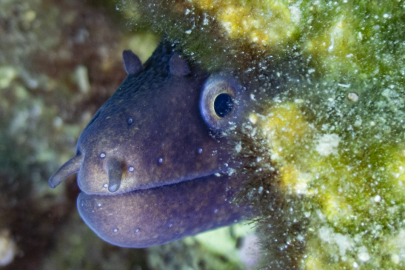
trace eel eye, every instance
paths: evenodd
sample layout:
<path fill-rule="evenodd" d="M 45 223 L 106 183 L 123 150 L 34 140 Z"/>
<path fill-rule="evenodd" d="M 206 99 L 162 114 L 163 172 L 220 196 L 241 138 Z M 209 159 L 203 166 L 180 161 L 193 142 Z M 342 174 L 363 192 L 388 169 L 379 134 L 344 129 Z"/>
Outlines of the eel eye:
<path fill-rule="evenodd" d="M 233 106 L 233 100 L 231 96 L 229 94 L 225 93 L 220 93 L 215 99 L 214 104 L 214 108 L 215 112 L 218 116 L 222 118 L 228 115 L 232 112 Z"/>
<path fill-rule="evenodd" d="M 240 91 L 236 83 L 232 77 L 224 75 L 211 75 L 204 85 L 201 96 L 200 103 L 200 111 L 204 120 L 209 127 L 213 129 L 223 129 L 232 126 L 235 122 L 235 118 L 237 117 L 238 105 L 238 100 L 240 93 Z"/>

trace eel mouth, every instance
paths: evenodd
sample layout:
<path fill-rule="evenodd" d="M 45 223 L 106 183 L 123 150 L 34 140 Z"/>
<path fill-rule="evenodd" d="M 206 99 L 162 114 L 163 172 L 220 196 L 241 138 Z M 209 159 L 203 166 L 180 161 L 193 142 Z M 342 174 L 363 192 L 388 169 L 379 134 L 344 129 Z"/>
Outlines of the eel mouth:
<path fill-rule="evenodd" d="M 248 206 L 231 203 L 244 183 L 239 178 L 213 174 L 211 175 L 177 183 L 119 194 L 112 196 L 92 195 L 81 192 L 77 199 L 77 207 L 80 215 L 86 224 L 102 239 L 112 244 L 124 247 L 141 248 L 159 245 L 177 240 L 205 231 L 232 224 L 243 220 L 251 214 Z"/>
<path fill-rule="evenodd" d="M 196 181 L 199 179 L 207 177 L 219 177 L 227 173 L 226 171 L 219 169 L 210 170 L 205 173 L 200 173 L 179 178 L 170 179 L 149 185 L 139 186 L 132 189 L 122 188 L 122 183 L 126 181 L 123 163 L 119 160 L 112 157 L 106 160 L 104 168 L 105 168 L 106 182 L 101 186 L 104 191 L 108 188 L 108 192 L 90 192 L 88 191 L 86 177 L 87 173 L 82 173 L 84 169 L 83 167 L 84 155 L 78 154 L 62 165 L 56 173 L 49 178 L 48 183 L 51 188 L 55 188 L 63 182 L 68 177 L 74 174 L 78 173 L 78 182 L 80 190 L 83 192 L 90 195 L 114 195 L 123 194 L 139 190 L 148 190 L 165 186 L 170 186 L 189 181 Z"/>
<path fill-rule="evenodd" d="M 104 190 L 109 192 L 101 194 L 88 193 L 79 186 L 82 191 L 77 198 L 77 208 L 82 219 L 100 238 L 112 244 L 123 247 L 140 248 L 159 245 L 181 239 L 205 231 L 232 224 L 251 217 L 251 208 L 247 205 L 232 203 L 236 195 L 244 186 L 241 175 L 233 174 L 232 176 L 223 170 L 213 169 L 204 174 L 198 174 L 190 175 L 186 178 L 172 180 L 159 186 L 150 186 L 126 192 L 123 187 L 125 180 L 125 166 L 117 159 L 104 159 L 103 174 L 108 182 Z M 92 171 L 83 172 L 84 154 L 78 154 L 63 165 L 49 180 L 50 187 L 55 188 L 67 177 L 78 172 L 78 180 L 87 180 L 79 178 Z"/>

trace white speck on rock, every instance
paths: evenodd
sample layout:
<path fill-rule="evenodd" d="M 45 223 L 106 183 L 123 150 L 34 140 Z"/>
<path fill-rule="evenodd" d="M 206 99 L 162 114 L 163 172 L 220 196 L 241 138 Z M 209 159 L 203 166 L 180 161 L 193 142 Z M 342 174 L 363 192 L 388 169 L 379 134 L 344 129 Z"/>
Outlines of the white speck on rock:
<path fill-rule="evenodd" d="M 365 246 L 361 246 L 363 247 L 360 247 L 358 253 L 358 257 L 361 261 L 365 262 L 369 260 L 370 258 L 370 256 L 366 247 Z"/>
<path fill-rule="evenodd" d="M 277 152 L 276 153 L 272 153 L 271 156 L 271 160 L 275 161 L 276 160 L 281 158 Z"/>
<path fill-rule="evenodd" d="M 208 25 L 209 24 L 208 15 L 205 13 L 203 13 L 204 17 L 203 21 L 203 25 Z"/>
<path fill-rule="evenodd" d="M 296 4 L 288 7 L 290 11 L 291 16 L 291 20 L 294 24 L 298 25 L 300 22 L 302 17 L 300 8 L 298 4 Z"/>
<path fill-rule="evenodd" d="M 228 168 L 227 173 L 229 176 L 230 176 L 236 172 L 236 170 L 232 168 Z"/>
<path fill-rule="evenodd" d="M 347 98 L 350 102 L 357 102 L 359 99 L 359 97 L 357 93 L 351 92 L 352 93 L 348 93 Z"/>
<path fill-rule="evenodd" d="M 241 143 L 240 141 L 237 145 L 236 143 L 235 150 L 238 154 L 241 150 L 242 148 Z"/>
<path fill-rule="evenodd" d="M 331 154 L 337 154 L 337 149 L 341 139 L 339 137 L 337 134 L 324 134 L 319 140 L 317 147 L 316 145 L 316 150 L 320 155 L 324 156 L 328 156 Z"/>
<path fill-rule="evenodd" d="M 338 86 L 345 88 L 350 88 L 351 84 L 344 84 L 338 83 Z"/>
<path fill-rule="evenodd" d="M 361 119 L 357 119 L 354 124 L 355 127 L 360 127 L 362 124 L 362 120 Z"/>
<path fill-rule="evenodd" d="M 352 248 L 353 247 L 353 243 L 351 239 L 349 237 L 339 233 L 334 233 L 332 229 L 326 226 L 324 226 L 319 229 L 318 234 L 319 232 L 319 236 L 322 240 L 322 241 L 326 242 L 330 244 L 336 244 L 338 247 L 340 256 L 345 256 L 347 250 Z"/>
<path fill-rule="evenodd" d="M 392 262 L 396 264 L 399 264 L 400 260 L 400 257 L 396 254 L 392 254 L 391 257 Z"/>
<path fill-rule="evenodd" d="M 342 234 L 338 233 L 334 235 L 335 240 L 337 245 L 338 245 L 341 257 L 342 255 L 343 257 L 346 253 L 346 250 L 350 249 L 352 246 L 351 240 L 348 238 L 349 237 Z"/>

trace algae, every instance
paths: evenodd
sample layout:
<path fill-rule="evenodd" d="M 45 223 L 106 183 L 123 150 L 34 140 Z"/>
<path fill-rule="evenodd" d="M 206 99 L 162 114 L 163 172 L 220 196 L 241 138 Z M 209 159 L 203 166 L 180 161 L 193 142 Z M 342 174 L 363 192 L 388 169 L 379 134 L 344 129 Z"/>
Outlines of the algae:
<path fill-rule="evenodd" d="M 196 1 L 175 1 L 149 2 L 127 1 L 120 6 L 133 25 L 147 26 L 157 32 L 165 32 L 174 43 L 178 43 L 191 58 L 211 71 L 226 70 L 238 77 L 241 83 L 253 86 L 253 92 L 257 97 L 257 108 L 253 110 L 246 125 L 233 135 L 242 155 L 252 161 L 238 171 L 251 179 L 249 187 L 254 192 L 240 195 L 248 195 L 264 189 L 271 195 L 247 196 L 247 200 L 256 205 L 263 215 L 258 220 L 260 225 L 258 232 L 262 238 L 263 267 L 271 268 L 324 269 L 402 269 L 404 265 L 403 246 L 400 241 L 404 230 L 403 215 L 405 199 L 403 190 L 405 146 L 404 123 L 405 1 L 321 1 L 317 0 L 283 1 Z M 268 93 L 267 98 L 259 93 Z"/>

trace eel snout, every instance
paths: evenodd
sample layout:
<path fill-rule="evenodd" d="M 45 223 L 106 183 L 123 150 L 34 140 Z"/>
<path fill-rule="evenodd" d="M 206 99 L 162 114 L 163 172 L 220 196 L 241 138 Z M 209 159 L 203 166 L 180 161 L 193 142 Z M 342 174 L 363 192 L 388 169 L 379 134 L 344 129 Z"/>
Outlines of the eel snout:
<path fill-rule="evenodd" d="M 51 177 L 48 182 L 51 188 L 55 188 L 65 179 L 71 175 L 79 172 L 81 166 L 83 162 L 83 156 L 79 154 L 75 156 L 68 161 L 53 175 Z M 122 162 L 115 158 L 109 158 L 106 163 L 107 174 L 108 180 L 108 189 L 110 193 L 116 192 L 120 188 L 123 172 L 122 166 L 123 166 Z"/>
<path fill-rule="evenodd" d="M 80 155 L 77 155 L 72 158 L 59 168 L 59 170 L 53 175 L 51 177 L 48 181 L 49 185 L 51 188 L 55 188 L 65 179 L 71 175 L 76 173 L 79 172 L 83 159 L 83 156 L 79 154 Z"/>

